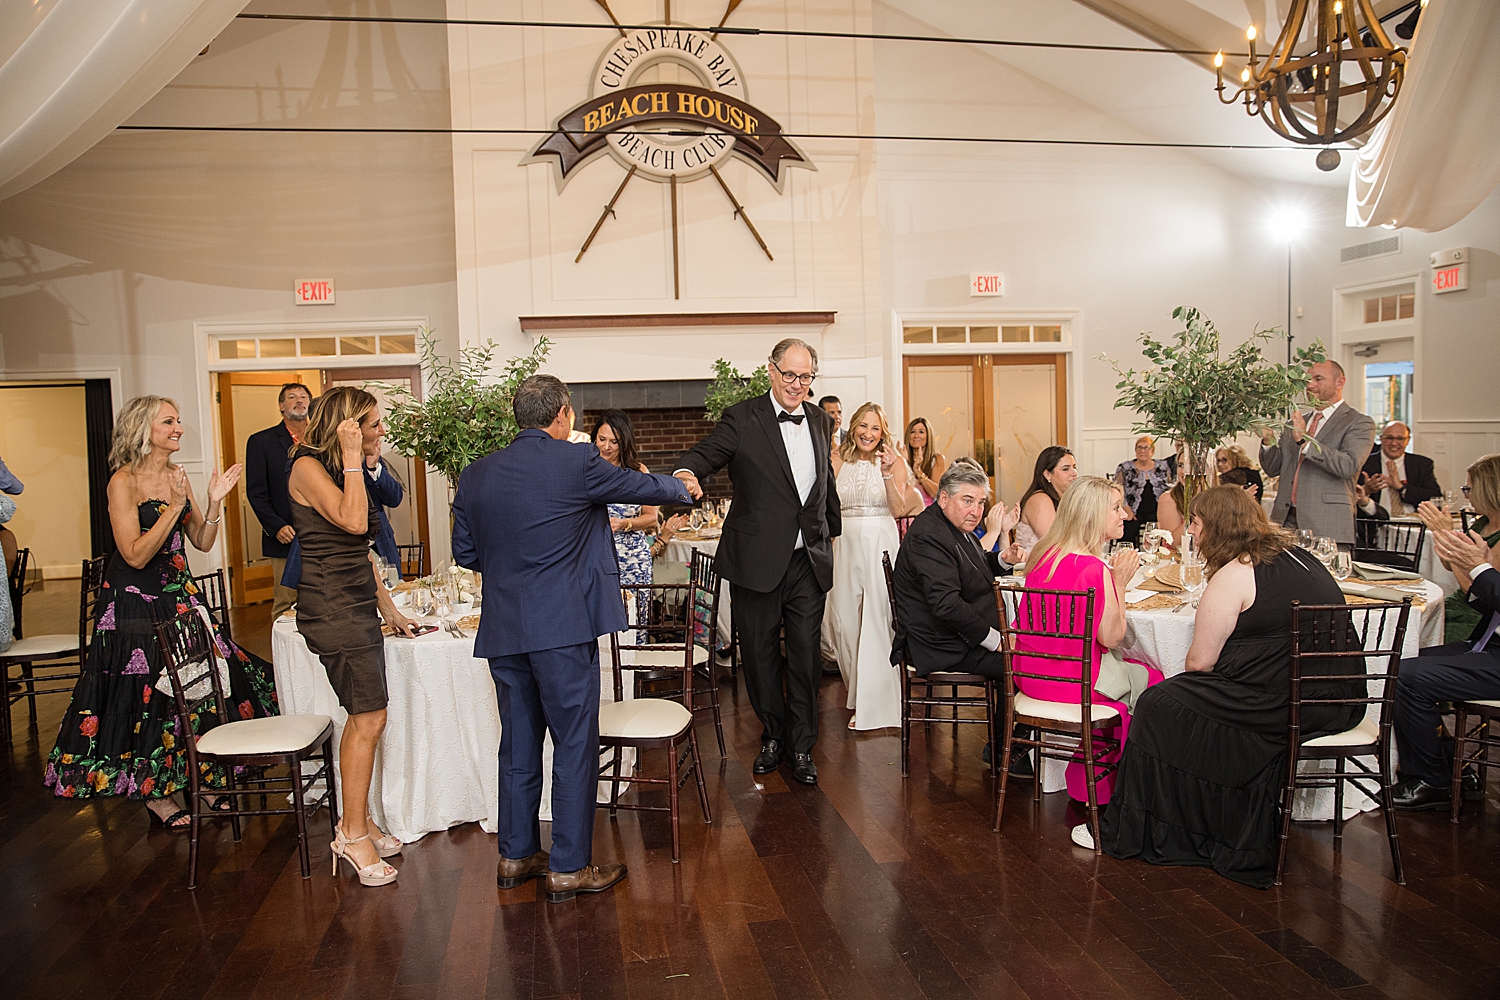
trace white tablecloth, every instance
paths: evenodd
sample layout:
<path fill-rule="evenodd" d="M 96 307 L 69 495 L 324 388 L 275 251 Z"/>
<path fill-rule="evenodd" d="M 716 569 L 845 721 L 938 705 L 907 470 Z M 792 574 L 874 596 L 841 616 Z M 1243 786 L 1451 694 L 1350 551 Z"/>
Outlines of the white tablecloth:
<path fill-rule="evenodd" d="M 1192 608 L 1184 607 L 1178 610 L 1138 611 L 1126 609 L 1127 628 L 1125 637 L 1117 651 L 1122 657 L 1147 662 L 1161 670 L 1167 678 L 1184 672 L 1186 655 L 1192 643 L 1194 624 Z M 1420 648 L 1442 643 L 1444 610 L 1441 588 L 1430 581 L 1423 581 L 1426 603 L 1420 611 L 1420 622 L 1410 622 L 1403 641 L 1403 657 L 1416 656 Z M 1294 820 L 1331 819 L 1333 814 L 1333 792 L 1330 788 L 1302 790 L 1294 809 Z M 1065 761 L 1047 760 L 1043 769 L 1043 790 L 1050 793 L 1065 788 Z M 1374 808 L 1377 804 L 1352 786 L 1346 786 L 1344 800 L 1346 817 Z M 1378 717 L 1380 705 L 1374 704 L 1368 708 L 1369 717 Z M 1384 669 L 1384 664 L 1372 665 L 1370 671 Z M 1373 768 L 1374 758 L 1360 758 Z M 1007 605 L 1014 614 L 1014 601 L 1011 597 Z M 1318 769 L 1332 770 L 1331 764 Z"/>
<path fill-rule="evenodd" d="M 388 693 L 387 727 L 377 754 L 370 795 L 370 815 L 380 827 L 406 843 L 462 823 L 478 822 L 487 833 L 498 830 L 498 757 L 500 722 L 495 690 L 487 661 L 472 656 L 473 639 L 456 639 L 439 630 L 414 639 L 388 638 L 385 644 Z M 290 619 L 275 622 L 272 635 L 273 664 L 280 708 L 286 714 L 312 713 L 329 715 L 335 722 L 335 750 L 347 717 L 328 682 L 325 670 Z M 550 821 L 552 745 L 549 735 L 544 744 L 541 819 Z M 601 704 L 614 701 L 608 637 L 600 640 Z M 601 801 L 608 801 L 608 784 L 601 784 Z M 625 683 L 625 698 L 632 698 L 632 684 Z"/>

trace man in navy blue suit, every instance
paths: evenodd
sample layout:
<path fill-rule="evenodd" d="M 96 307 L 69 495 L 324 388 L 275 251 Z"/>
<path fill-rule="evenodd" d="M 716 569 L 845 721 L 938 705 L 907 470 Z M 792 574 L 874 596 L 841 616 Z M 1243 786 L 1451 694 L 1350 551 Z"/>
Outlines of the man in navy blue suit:
<path fill-rule="evenodd" d="M 534 375 L 519 386 L 512 405 L 521 431 L 509 446 L 469 465 L 461 475 L 454 503 L 453 553 L 458 564 L 483 573 L 485 611 L 476 638 L 474 655 L 488 659 L 496 687 L 501 717 L 498 886 L 507 889 L 545 875 L 547 900 L 558 903 L 582 892 L 601 892 L 626 877 L 622 864 L 592 865 L 592 841 L 598 780 L 600 675 L 597 637 L 628 627 L 606 503 L 659 505 L 690 502 L 690 490 L 676 478 L 620 468 L 601 458 L 596 449 L 567 443 L 574 416 L 567 385 L 551 375 Z M 543 737 L 549 730 L 554 741 L 551 854 L 541 849 L 539 821 Z"/>

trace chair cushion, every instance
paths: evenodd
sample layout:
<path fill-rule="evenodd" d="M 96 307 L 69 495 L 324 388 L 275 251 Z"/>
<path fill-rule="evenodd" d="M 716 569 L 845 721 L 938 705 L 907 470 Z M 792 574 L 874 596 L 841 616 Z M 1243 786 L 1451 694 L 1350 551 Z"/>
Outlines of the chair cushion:
<path fill-rule="evenodd" d="M 1302 741 L 1302 746 L 1310 747 L 1366 746 L 1377 742 L 1379 738 L 1378 720 L 1366 717 L 1355 727 L 1347 731 Z"/>
<path fill-rule="evenodd" d="M 29 637 L 15 641 L 9 649 L 0 655 L 0 660 L 7 659 L 18 660 L 39 658 L 49 656 L 58 657 L 70 654 L 76 654 L 79 650 L 79 641 L 77 633 L 71 634 L 52 634 Z"/>
<path fill-rule="evenodd" d="M 639 698 L 600 706 L 599 723 L 601 738 L 650 739 L 672 737 L 684 731 L 692 724 L 692 714 L 680 702 L 658 698 Z"/>
<path fill-rule="evenodd" d="M 288 753 L 308 747 L 331 722 L 328 716 L 310 714 L 268 717 L 232 722 L 215 727 L 198 740 L 197 747 L 200 753 L 216 755 L 238 755 Z"/>
<path fill-rule="evenodd" d="M 622 647 L 622 664 L 636 667 L 681 668 L 684 656 L 680 650 L 658 649 L 633 650 L 628 647 Z M 695 666 L 702 666 L 708 663 L 709 654 L 706 648 L 695 645 L 693 649 L 693 662 Z"/>
<path fill-rule="evenodd" d="M 1082 706 L 1078 703 L 1063 703 L 1039 700 L 1018 692 L 1015 697 L 1015 712 L 1019 715 L 1075 724 L 1082 724 Z M 1118 712 L 1112 707 L 1095 704 L 1091 706 L 1091 722 L 1098 723 L 1118 719 Z"/>
<path fill-rule="evenodd" d="M 1460 702 L 1458 704 L 1473 706 L 1479 706 L 1487 708 L 1500 709 L 1500 700 L 1488 700 L 1473 699 Z"/>

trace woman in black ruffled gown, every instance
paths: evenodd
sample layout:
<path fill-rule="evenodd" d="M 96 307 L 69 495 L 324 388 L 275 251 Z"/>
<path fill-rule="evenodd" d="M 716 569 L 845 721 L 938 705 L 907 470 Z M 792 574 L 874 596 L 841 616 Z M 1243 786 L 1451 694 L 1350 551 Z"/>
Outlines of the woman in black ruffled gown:
<path fill-rule="evenodd" d="M 117 548 L 108 565 L 86 660 L 46 767 L 45 782 L 62 799 L 120 795 L 144 800 L 154 822 L 176 832 L 188 829 L 189 817 L 177 793 L 187 791 L 187 757 L 175 716 L 174 697 L 156 688 L 164 669 L 152 626 L 201 603 L 187 563 L 185 540 L 203 552 L 213 547 L 222 515 L 221 504 L 241 476 L 238 464 L 209 478 L 207 510 L 199 511 L 184 469 L 172 463 L 183 429 L 174 400 L 146 395 L 127 402 L 116 419 L 110 465 L 116 470 L 108 486 L 109 514 Z M 231 712 L 238 720 L 277 714 L 271 665 L 233 646 L 216 627 L 216 641 L 229 666 Z M 201 733 L 222 721 L 206 713 L 195 718 L 195 731 Z M 211 786 L 224 787 L 223 772 L 211 769 L 203 775 Z"/>
<path fill-rule="evenodd" d="M 1260 505 L 1238 486 L 1220 486 L 1194 497 L 1190 527 L 1204 554 L 1210 578 L 1200 601 L 1186 672 L 1149 688 L 1139 699 L 1101 833 L 1103 850 L 1115 858 L 1139 858 L 1153 864 L 1209 866 L 1227 877 L 1259 889 L 1272 885 L 1277 853 L 1278 804 L 1284 779 L 1289 696 L 1290 604 L 1343 604 L 1343 595 L 1325 567 L 1268 520 Z M 1306 738 L 1345 731 L 1357 723 L 1365 706 L 1303 705 L 1301 723 Z M 1354 697 L 1361 695 L 1359 680 L 1303 683 L 1303 698 Z M 1359 667 L 1324 667 L 1320 671 L 1357 672 Z"/>

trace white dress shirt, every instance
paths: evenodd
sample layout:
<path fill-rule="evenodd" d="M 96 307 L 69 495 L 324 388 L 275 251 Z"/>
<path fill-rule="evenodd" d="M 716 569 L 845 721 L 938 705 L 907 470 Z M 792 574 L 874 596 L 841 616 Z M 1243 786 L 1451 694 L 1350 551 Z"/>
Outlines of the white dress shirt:
<path fill-rule="evenodd" d="M 1401 489 L 1406 480 L 1406 473 L 1404 461 L 1405 452 L 1398 458 L 1393 460 L 1388 457 L 1382 448 L 1380 452 L 1380 473 L 1389 477 L 1389 463 L 1394 461 L 1396 468 L 1396 480 L 1388 484 L 1388 488 L 1399 495 Z M 1373 515 L 1376 511 L 1377 504 L 1372 496 L 1360 508 L 1366 514 Z"/>
<path fill-rule="evenodd" d="M 804 506 L 816 482 L 816 467 L 809 419 L 801 407 L 795 410 L 788 410 L 779 403 L 773 391 L 769 394 L 790 464 L 796 489 L 801 502 Z M 805 416 L 800 422 L 779 420 L 781 412 Z M 806 543 L 799 529 L 793 550 L 804 548 Z"/>

